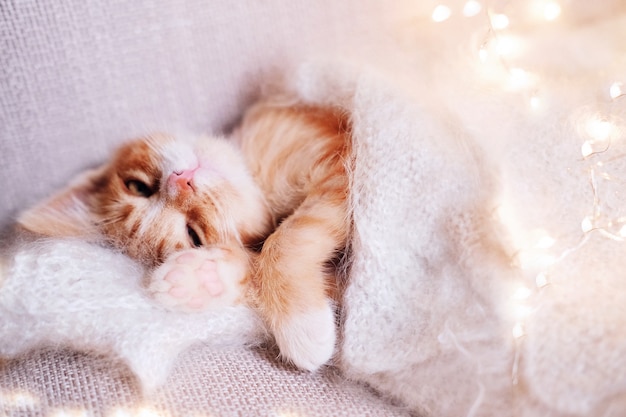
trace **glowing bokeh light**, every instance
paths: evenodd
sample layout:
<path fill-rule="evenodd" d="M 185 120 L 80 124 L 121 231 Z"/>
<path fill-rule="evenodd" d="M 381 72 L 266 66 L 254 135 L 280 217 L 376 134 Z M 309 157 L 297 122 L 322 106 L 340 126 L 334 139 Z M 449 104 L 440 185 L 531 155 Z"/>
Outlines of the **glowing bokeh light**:
<path fill-rule="evenodd" d="M 556 241 L 555 239 L 551 237 L 546 235 L 547 236 L 542 237 L 535 245 L 536 248 L 543 249 L 547 249 L 553 246 Z"/>
<path fill-rule="evenodd" d="M 514 90 L 518 90 L 526 88 L 530 86 L 532 82 L 532 78 L 528 72 L 523 69 L 519 68 L 512 68 L 509 72 L 509 76 L 508 83 L 509 87 Z"/>
<path fill-rule="evenodd" d="M 594 229 L 593 219 L 589 216 L 587 216 L 582 220 L 581 225 L 581 229 L 584 233 L 588 233 Z"/>
<path fill-rule="evenodd" d="M 523 51 L 523 42 L 519 37 L 515 37 L 510 35 L 501 35 L 496 39 L 495 44 L 495 50 L 497 54 L 504 58 L 510 59 L 519 57 Z"/>
<path fill-rule="evenodd" d="M 531 108 L 536 110 L 540 108 L 541 108 L 542 102 L 539 96 L 533 95 L 530 99 L 529 101 Z"/>
<path fill-rule="evenodd" d="M 538 288 L 542 288 L 549 284 L 547 273 L 543 272 L 541 272 L 536 276 L 535 281 L 535 283 Z"/>
<path fill-rule="evenodd" d="M 603 142 L 608 140 L 615 129 L 615 126 L 611 122 L 594 117 L 593 117 L 586 121 L 585 130 L 588 135 L 596 142 Z"/>
<path fill-rule="evenodd" d="M 584 158 L 586 158 L 590 156 L 595 153 L 593 149 L 593 147 L 590 141 L 585 141 L 581 147 L 581 153 Z"/>
<path fill-rule="evenodd" d="M 514 292 L 513 297 L 516 300 L 525 300 L 529 298 L 532 293 L 532 290 L 527 287 L 523 286 L 519 286 Z"/>
<path fill-rule="evenodd" d="M 433 21 L 438 23 L 447 20 L 451 15 L 451 10 L 448 6 L 442 5 L 438 5 L 434 10 L 431 17 Z"/>
<path fill-rule="evenodd" d="M 625 94 L 623 87 L 623 83 L 619 82 L 615 82 L 611 84 L 609 91 L 610 97 L 615 100 Z"/>
<path fill-rule="evenodd" d="M 506 28 L 509 26 L 510 22 L 508 17 L 504 14 L 496 14 L 492 16 L 491 21 L 492 27 L 497 30 L 501 30 Z"/>
<path fill-rule="evenodd" d="M 545 20 L 549 21 L 553 21 L 557 19 L 561 14 L 561 7 L 559 3 L 552 1 L 545 3 L 543 10 L 543 16 Z"/>
<path fill-rule="evenodd" d="M 467 17 L 472 17 L 477 15 L 481 12 L 482 8 L 482 6 L 479 2 L 474 0 L 470 0 L 465 3 L 463 10 L 463 15 Z"/>
<path fill-rule="evenodd" d="M 524 336 L 525 335 L 525 331 L 523 325 L 520 323 L 515 323 L 517 324 L 513 327 L 512 334 L 515 339 L 518 339 Z"/>

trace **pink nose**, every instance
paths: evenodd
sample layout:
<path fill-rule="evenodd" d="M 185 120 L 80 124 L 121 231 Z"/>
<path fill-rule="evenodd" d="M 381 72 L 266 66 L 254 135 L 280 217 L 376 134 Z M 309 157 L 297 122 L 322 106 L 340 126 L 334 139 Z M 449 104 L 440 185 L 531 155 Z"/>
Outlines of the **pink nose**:
<path fill-rule="evenodd" d="M 180 190 L 189 191 L 194 190 L 193 179 L 195 170 L 185 170 L 181 172 L 176 172 L 172 173 L 168 179 L 168 183 L 176 185 Z"/>

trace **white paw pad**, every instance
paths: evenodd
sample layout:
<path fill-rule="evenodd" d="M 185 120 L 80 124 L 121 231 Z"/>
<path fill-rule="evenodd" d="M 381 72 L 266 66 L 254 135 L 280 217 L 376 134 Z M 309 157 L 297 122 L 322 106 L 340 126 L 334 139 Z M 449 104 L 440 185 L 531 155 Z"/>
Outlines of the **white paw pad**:
<path fill-rule="evenodd" d="M 282 357 L 290 361 L 299 368 L 313 372 L 330 360 L 335 348 L 336 334 L 334 312 L 328 304 L 325 308 L 299 313 L 291 316 L 273 331 Z"/>
<path fill-rule="evenodd" d="M 226 251 L 218 248 L 198 248 L 175 253 L 153 272 L 150 281 L 149 290 L 157 301 L 170 308 L 188 311 L 199 311 L 233 305 L 241 293 L 240 282 L 245 274 L 245 266 L 235 260 L 228 259 Z"/>

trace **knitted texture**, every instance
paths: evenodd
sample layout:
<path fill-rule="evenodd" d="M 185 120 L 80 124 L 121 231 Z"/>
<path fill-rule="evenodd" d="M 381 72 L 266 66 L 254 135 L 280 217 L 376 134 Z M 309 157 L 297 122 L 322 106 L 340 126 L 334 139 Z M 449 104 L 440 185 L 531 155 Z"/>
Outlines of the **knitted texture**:
<path fill-rule="evenodd" d="M 164 383 L 177 356 L 188 347 L 200 341 L 215 347 L 240 346 L 262 340 L 263 327 L 247 307 L 238 307 L 222 310 L 218 313 L 188 314 L 167 311 L 149 298 L 140 285 L 144 271 L 125 256 L 108 249 L 78 241 L 51 240 L 21 246 L 8 268 L 0 293 L 0 333 L 2 337 L 0 355 L 6 357 L 14 356 L 37 347 L 57 345 L 101 353 L 113 353 L 125 360 L 139 379 L 145 392 L 151 392 Z"/>
<path fill-rule="evenodd" d="M 345 105 L 353 114 L 355 141 L 355 166 L 351 186 L 354 214 L 353 260 L 349 285 L 345 295 L 341 354 L 342 368 L 349 377 L 364 381 L 408 404 L 421 414 L 436 416 L 575 416 L 623 415 L 626 411 L 626 338 L 620 329 L 626 324 L 623 240 L 617 231 L 590 230 L 583 219 L 595 210 L 613 217 L 618 226 L 626 200 L 617 186 L 626 169 L 622 138 L 597 149 L 593 159 L 581 158 L 581 146 L 590 137 L 588 120 L 608 114 L 623 136 L 624 107 L 617 104 L 608 107 L 593 91 L 605 79 L 597 68 L 616 68 L 609 57 L 623 54 L 624 14 L 619 14 L 580 29 L 574 27 L 532 38 L 527 47 L 533 49 L 546 79 L 543 93 L 550 98 L 542 112 L 529 113 L 528 103 L 506 89 L 496 89 L 486 80 L 469 76 L 470 59 L 456 56 L 454 46 L 463 40 L 452 36 L 419 55 L 407 68 L 397 64 L 375 74 L 359 69 L 345 72 L 317 67 L 302 68 L 293 87 L 307 100 Z M 594 170 L 610 170 L 602 179 L 591 176 Z M 583 60 L 578 51 L 582 47 L 590 53 Z M 565 67 L 569 71 L 567 79 L 557 76 Z M 546 58 L 558 50 L 559 62 Z"/>

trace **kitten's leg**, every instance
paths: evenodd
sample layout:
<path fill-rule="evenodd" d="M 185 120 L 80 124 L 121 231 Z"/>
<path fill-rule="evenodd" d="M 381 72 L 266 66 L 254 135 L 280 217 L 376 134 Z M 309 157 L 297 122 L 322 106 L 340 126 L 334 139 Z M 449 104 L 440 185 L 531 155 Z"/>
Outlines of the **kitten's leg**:
<path fill-rule="evenodd" d="M 168 308 L 186 311 L 198 311 L 231 306 L 242 300 L 244 294 L 243 282 L 249 272 L 249 263 L 248 256 L 244 249 L 237 247 L 228 248 L 222 247 L 209 247 L 205 248 L 190 249 L 174 253 L 167 258 L 165 262 L 152 272 L 149 277 L 149 291 L 155 299 Z"/>
<path fill-rule="evenodd" d="M 308 370 L 315 370 L 328 361 L 334 352 L 336 333 L 334 311 L 329 295 L 327 280 L 332 279 L 325 270 L 326 262 L 333 257 L 336 251 L 345 245 L 347 230 L 346 212 L 343 199 L 340 203 L 330 202 L 326 199 L 309 198 L 289 217 L 276 230 L 266 241 L 257 261 L 256 285 L 259 307 L 276 340 L 282 356 L 300 368 Z"/>

